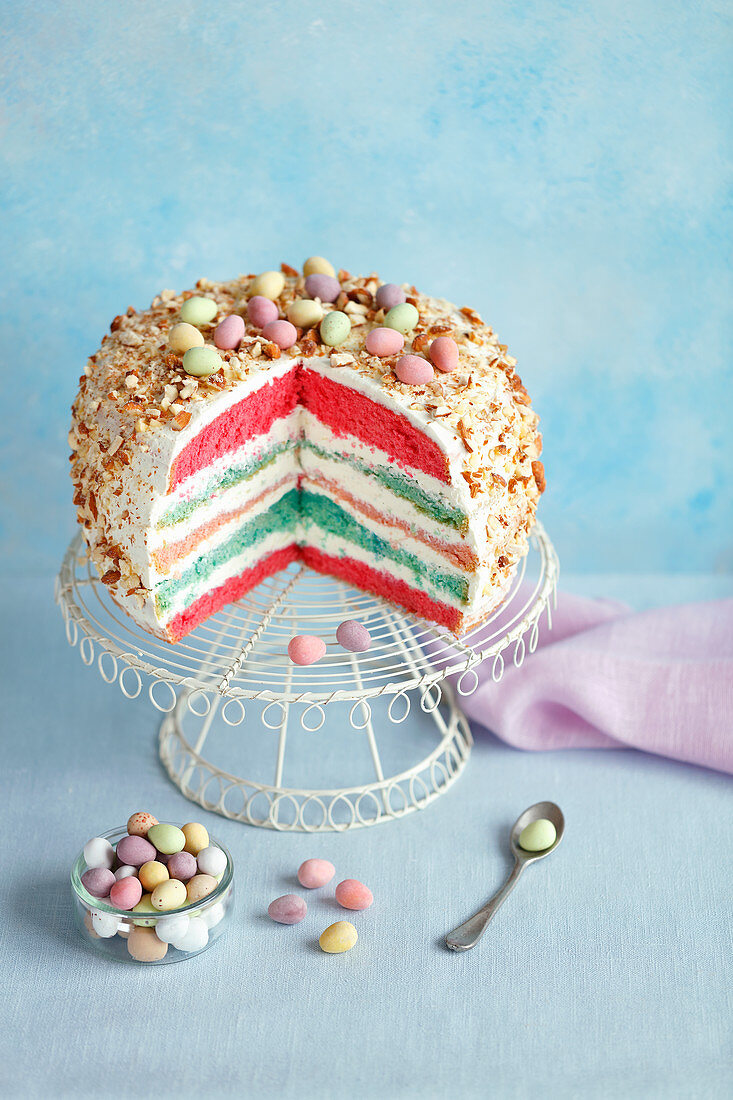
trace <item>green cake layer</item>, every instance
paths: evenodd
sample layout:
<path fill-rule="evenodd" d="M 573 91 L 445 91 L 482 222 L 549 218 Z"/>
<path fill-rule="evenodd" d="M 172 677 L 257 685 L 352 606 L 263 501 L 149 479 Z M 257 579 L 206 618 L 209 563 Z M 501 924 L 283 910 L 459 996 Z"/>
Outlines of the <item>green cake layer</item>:
<path fill-rule="evenodd" d="M 231 561 L 275 532 L 291 532 L 294 541 L 306 545 L 308 529 L 314 529 L 314 543 L 322 542 L 318 532 L 334 535 L 351 543 L 374 556 L 378 560 L 388 560 L 407 568 L 413 573 L 416 588 L 428 583 L 436 590 L 444 592 L 455 600 L 467 602 L 468 583 L 465 577 L 435 568 L 408 551 L 398 548 L 365 527 L 329 498 L 310 491 L 293 489 L 280 498 L 270 509 L 247 522 L 225 541 L 199 558 L 177 578 L 161 581 L 155 588 L 156 605 L 161 616 L 170 611 L 181 593 L 206 583 L 214 571 Z"/>

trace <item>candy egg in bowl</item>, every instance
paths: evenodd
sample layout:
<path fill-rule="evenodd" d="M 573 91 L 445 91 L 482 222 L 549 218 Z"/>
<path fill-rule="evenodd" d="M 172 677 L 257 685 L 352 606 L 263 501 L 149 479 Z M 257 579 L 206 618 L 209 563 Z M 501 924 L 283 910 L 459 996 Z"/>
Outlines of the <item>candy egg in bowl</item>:
<path fill-rule="evenodd" d="M 104 956 L 121 961 L 145 963 L 170 963 L 183 961 L 206 950 L 224 934 L 230 922 L 234 903 L 234 866 L 230 853 L 222 843 L 206 834 L 208 844 L 196 854 L 163 851 L 171 846 L 170 837 L 191 826 L 165 825 L 159 849 L 143 838 L 130 836 L 127 827 L 116 828 L 90 840 L 74 862 L 71 879 L 75 923 L 89 945 Z M 180 878 L 168 872 L 170 863 Z"/>

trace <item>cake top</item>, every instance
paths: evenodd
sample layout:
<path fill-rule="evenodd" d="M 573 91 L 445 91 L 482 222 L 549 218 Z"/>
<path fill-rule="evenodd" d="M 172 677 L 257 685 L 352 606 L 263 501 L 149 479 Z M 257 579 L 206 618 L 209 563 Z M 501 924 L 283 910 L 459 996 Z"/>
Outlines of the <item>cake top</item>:
<path fill-rule="evenodd" d="M 89 358 L 74 408 L 76 432 L 101 419 L 110 426 L 106 447 L 107 460 L 125 463 L 128 446 L 145 448 L 147 433 L 181 431 L 188 425 L 194 407 L 270 370 L 282 359 L 328 357 L 330 366 L 357 373 L 388 392 L 397 404 L 436 423 L 454 438 L 464 454 L 465 478 L 474 496 L 485 488 L 488 470 L 496 470 L 498 454 L 521 450 L 525 459 L 539 456 L 538 419 L 515 368 L 517 362 L 475 310 L 425 295 L 410 285 L 381 284 L 377 275 L 353 276 L 343 269 L 336 273 L 326 259 L 310 257 L 301 273 L 284 263 L 279 271 L 243 275 L 222 284 L 200 279 L 194 288 L 179 295 L 165 289 L 144 312 L 132 309 L 114 318 L 98 352 Z M 540 491 L 545 487 L 540 463 L 532 464 Z"/>

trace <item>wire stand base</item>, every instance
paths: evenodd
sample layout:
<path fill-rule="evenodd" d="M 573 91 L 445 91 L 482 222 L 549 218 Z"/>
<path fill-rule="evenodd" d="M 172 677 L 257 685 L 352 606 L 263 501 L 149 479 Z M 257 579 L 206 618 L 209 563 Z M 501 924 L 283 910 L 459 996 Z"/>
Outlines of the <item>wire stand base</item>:
<path fill-rule="evenodd" d="M 65 620 L 67 639 L 88 666 L 95 664 L 106 683 L 117 683 L 126 698 L 138 698 L 146 681 L 149 700 L 165 716 L 160 732 L 160 756 L 168 775 L 185 796 L 210 811 L 257 826 L 286 831 L 342 831 L 396 819 L 425 806 L 449 788 L 465 767 L 473 741 L 456 697 L 470 695 L 478 684 L 477 665 L 498 684 L 509 660 L 518 668 L 538 644 L 540 619 L 551 621 L 559 570 L 555 550 L 540 523 L 535 525 L 529 549 L 501 606 L 479 627 L 458 639 L 440 627 L 407 614 L 373 596 L 296 564 L 269 578 L 238 601 L 220 610 L 174 646 L 149 635 L 117 608 L 86 556 L 80 532 L 67 550 L 57 581 L 56 596 Z M 287 659 L 288 639 L 299 633 L 317 634 L 329 644 L 325 659 L 304 669 Z M 336 627 L 346 618 L 360 620 L 370 632 L 373 646 L 364 654 L 347 653 L 334 643 Z M 353 764 L 362 770 L 346 782 L 329 768 Z M 232 760 L 243 755 L 248 778 L 233 774 Z M 344 739 L 355 738 L 348 746 L 348 761 L 344 761 Z M 309 783 L 291 782 L 307 774 Z"/>

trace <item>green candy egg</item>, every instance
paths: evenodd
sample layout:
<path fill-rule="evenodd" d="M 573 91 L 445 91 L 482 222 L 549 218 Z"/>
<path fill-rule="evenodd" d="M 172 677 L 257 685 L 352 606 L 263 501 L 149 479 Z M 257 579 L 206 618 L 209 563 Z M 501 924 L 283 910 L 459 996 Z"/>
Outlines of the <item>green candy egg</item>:
<path fill-rule="evenodd" d="M 208 346 L 202 347 L 193 347 L 186 351 L 183 357 L 183 369 L 189 375 L 200 378 L 207 377 L 218 371 L 223 365 L 220 355 L 215 348 Z"/>
<path fill-rule="evenodd" d="M 417 309 L 410 303 L 401 303 L 390 309 L 384 318 L 383 325 L 399 332 L 403 335 L 406 335 L 414 329 L 419 320 L 419 314 Z"/>
<path fill-rule="evenodd" d="M 153 826 L 148 830 L 147 839 L 160 852 L 166 855 L 172 855 L 183 850 L 186 842 L 185 835 L 181 829 L 171 824 L 161 823 Z"/>
<path fill-rule="evenodd" d="M 208 324 L 215 318 L 218 312 L 218 304 L 211 299 L 200 296 L 194 296 L 183 303 L 180 312 L 181 321 L 197 326 Z"/>
<path fill-rule="evenodd" d="M 523 850 L 533 852 L 543 851 L 552 846 L 556 838 L 556 829 L 552 822 L 546 819 L 539 819 L 524 827 L 519 836 L 519 845 Z"/>
<path fill-rule="evenodd" d="M 326 345 L 333 347 L 339 346 L 349 337 L 351 330 L 351 322 L 348 316 L 337 309 L 326 314 L 320 325 L 320 332 L 321 338 Z"/>
<path fill-rule="evenodd" d="M 137 919 L 133 918 L 133 924 L 137 926 L 149 927 L 155 925 L 158 912 L 153 906 L 151 902 L 151 893 L 145 893 L 137 904 L 133 908 L 131 912 L 139 914 L 152 914 L 153 916 L 149 919 L 142 917 Z"/>

